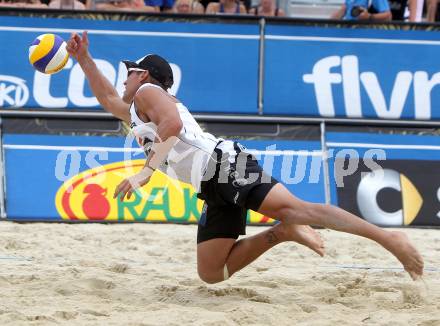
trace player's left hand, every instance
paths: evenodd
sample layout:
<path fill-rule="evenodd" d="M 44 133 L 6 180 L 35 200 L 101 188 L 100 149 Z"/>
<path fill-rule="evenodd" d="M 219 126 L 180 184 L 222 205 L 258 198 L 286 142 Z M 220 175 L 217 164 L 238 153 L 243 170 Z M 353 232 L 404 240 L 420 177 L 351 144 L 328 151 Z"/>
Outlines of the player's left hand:
<path fill-rule="evenodd" d="M 120 200 L 123 201 L 126 195 L 128 200 L 129 199 L 134 191 L 148 183 L 150 181 L 151 175 L 149 175 L 143 171 L 141 171 L 141 172 L 134 175 L 125 179 L 116 187 L 113 198 L 118 198 L 116 197 L 120 196 Z"/>

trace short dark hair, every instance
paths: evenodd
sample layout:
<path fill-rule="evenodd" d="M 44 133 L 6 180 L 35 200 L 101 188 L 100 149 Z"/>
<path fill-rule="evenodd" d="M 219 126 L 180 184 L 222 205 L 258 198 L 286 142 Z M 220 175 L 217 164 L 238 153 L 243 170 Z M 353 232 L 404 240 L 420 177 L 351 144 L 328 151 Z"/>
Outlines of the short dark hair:
<path fill-rule="evenodd" d="M 168 88 L 156 79 L 150 74 L 150 79 L 151 83 L 156 85 L 160 87 L 164 90 L 167 91 L 169 87 Z"/>

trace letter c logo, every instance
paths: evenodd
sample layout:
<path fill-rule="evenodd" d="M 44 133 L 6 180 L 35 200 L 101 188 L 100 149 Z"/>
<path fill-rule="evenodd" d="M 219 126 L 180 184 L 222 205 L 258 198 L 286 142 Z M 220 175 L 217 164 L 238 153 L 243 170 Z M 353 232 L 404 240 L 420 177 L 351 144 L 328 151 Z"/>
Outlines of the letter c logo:
<path fill-rule="evenodd" d="M 423 200 L 419 192 L 407 177 L 391 169 L 384 169 L 382 174 L 371 172 L 363 176 L 359 184 L 357 192 L 357 202 L 361 215 L 368 221 L 372 223 L 387 226 L 398 226 L 411 224 L 416 217 L 422 206 Z M 390 188 L 401 192 L 403 207 L 395 212 L 386 212 L 378 206 L 377 198 L 379 191 L 386 188 Z"/>

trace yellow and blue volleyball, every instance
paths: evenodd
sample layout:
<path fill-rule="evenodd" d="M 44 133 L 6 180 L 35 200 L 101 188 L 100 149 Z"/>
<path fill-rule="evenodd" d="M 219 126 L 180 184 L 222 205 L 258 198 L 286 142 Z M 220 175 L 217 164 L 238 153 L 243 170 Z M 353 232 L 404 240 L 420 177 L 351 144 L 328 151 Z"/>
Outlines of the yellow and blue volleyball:
<path fill-rule="evenodd" d="M 66 49 L 66 43 L 60 36 L 53 34 L 42 34 L 35 39 L 29 48 L 29 60 L 35 69 L 46 74 L 52 74 L 61 70 L 67 63 L 69 55 Z"/>

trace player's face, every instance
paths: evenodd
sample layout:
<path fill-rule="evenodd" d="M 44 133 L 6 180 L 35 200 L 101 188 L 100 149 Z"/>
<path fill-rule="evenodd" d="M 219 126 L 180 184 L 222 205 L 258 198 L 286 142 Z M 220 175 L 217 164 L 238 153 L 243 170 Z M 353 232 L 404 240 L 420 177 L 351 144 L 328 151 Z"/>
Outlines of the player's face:
<path fill-rule="evenodd" d="M 125 88 L 124 92 L 122 97 L 123 101 L 129 104 L 133 101 L 134 96 L 136 92 L 141 85 L 142 80 L 141 75 L 142 71 L 131 71 L 129 70 L 128 72 L 126 81 L 124 82 Z"/>

